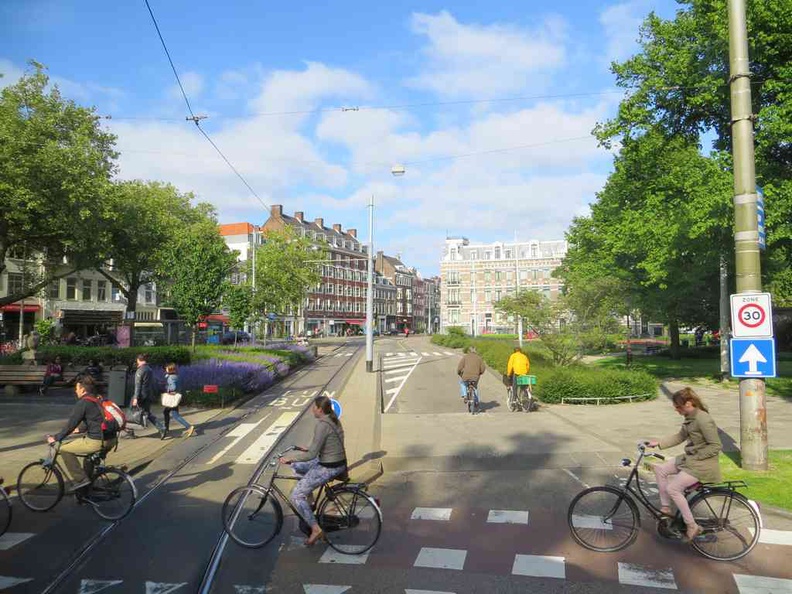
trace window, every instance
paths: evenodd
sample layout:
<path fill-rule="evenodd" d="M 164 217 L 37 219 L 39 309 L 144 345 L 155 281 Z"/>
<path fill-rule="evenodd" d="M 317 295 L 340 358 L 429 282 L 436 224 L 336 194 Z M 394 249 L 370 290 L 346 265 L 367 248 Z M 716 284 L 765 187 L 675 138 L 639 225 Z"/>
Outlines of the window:
<path fill-rule="evenodd" d="M 536 245 L 532 245 L 530 249 L 531 249 L 531 257 L 535 258 L 538 254 L 538 246 Z"/>
<path fill-rule="evenodd" d="M 501 290 L 496 290 L 495 293 L 495 297 L 496 301 L 500 301 L 502 296 L 502 294 Z"/>
<path fill-rule="evenodd" d="M 494 252 L 494 258 L 496 259 L 500 259 L 501 255 L 501 248 L 499 247 L 495 247 Z"/>
<path fill-rule="evenodd" d="M 60 299 L 60 279 L 51 282 L 49 286 L 48 293 L 48 297 L 51 299 Z"/>
<path fill-rule="evenodd" d="M 502 279 L 502 274 L 500 271 L 496 271 L 495 274 L 495 280 L 496 282 L 500 282 Z"/>
<path fill-rule="evenodd" d="M 512 257 L 512 251 L 511 249 L 507 249 L 503 252 L 505 252 L 505 256 L 503 256 L 507 259 L 511 259 Z"/>
<path fill-rule="evenodd" d="M 67 278 L 66 283 L 66 300 L 76 300 L 77 279 L 73 278 Z"/>
<path fill-rule="evenodd" d="M 10 295 L 18 293 L 23 292 L 23 275 L 20 273 L 8 273 L 8 294 Z"/>
<path fill-rule="evenodd" d="M 472 261 L 478 259 L 478 251 L 476 250 L 472 250 L 470 253 Z"/>
<path fill-rule="evenodd" d="M 486 260 L 490 260 L 491 258 L 491 252 L 489 251 L 485 251 L 484 254 L 484 259 Z"/>
<path fill-rule="evenodd" d="M 485 302 L 490 302 L 491 300 L 491 291 L 487 290 L 485 292 Z"/>
<path fill-rule="evenodd" d="M 122 297 L 121 293 L 117 287 L 113 285 L 112 287 L 111 285 L 111 299 L 114 303 L 115 302 L 121 301 L 121 297 Z M 68 289 L 67 287 L 67 291 L 68 293 Z"/>
<path fill-rule="evenodd" d="M 484 274 L 484 281 L 485 283 L 489 283 L 491 280 L 491 272 L 489 271 L 485 271 Z"/>
<path fill-rule="evenodd" d="M 82 280 L 82 301 L 92 301 L 92 280 Z"/>
<path fill-rule="evenodd" d="M 146 304 L 154 304 L 154 286 L 151 282 L 145 285 L 144 292 L 144 299 Z"/>

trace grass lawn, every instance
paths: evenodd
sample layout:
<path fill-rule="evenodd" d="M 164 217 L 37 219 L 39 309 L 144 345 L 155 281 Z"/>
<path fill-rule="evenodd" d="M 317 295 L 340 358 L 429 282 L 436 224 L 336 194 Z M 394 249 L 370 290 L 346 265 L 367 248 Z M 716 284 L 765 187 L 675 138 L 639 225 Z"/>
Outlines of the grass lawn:
<path fill-rule="evenodd" d="M 739 452 L 731 452 L 720 455 L 720 464 L 724 480 L 743 480 L 748 484 L 748 488 L 740 491 L 748 497 L 765 504 L 792 511 L 792 491 L 788 488 L 792 481 L 792 450 L 770 450 L 769 455 L 769 470 L 764 472 L 755 472 L 744 470 L 738 466 Z"/>
<path fill-rule="evenodd" d="M 633 366 L 644 370 L 661 379 L 686 379 L 695 380 L 703 383 L 714 382 L 720 383 L 720 364 L 719 359 L 701 358 L 685 358 L 678 360 L 673 360 L 667 357 L 653 355 L 633 358 Z M 766 382 L 767 393 L 792 399 L 792 360 L 786 352 L 779 356 L 777 364 L 779 377 L 775 378 L 768 378 Z M 599 366 L 615 368 L 623 368 L 625 364 L 625 356 L 611 356 L 597 360 L 594 364 Z M 738 388 L 738 382 L 734 380 L 728 380 L 725 385 L 730 388 Z"/>

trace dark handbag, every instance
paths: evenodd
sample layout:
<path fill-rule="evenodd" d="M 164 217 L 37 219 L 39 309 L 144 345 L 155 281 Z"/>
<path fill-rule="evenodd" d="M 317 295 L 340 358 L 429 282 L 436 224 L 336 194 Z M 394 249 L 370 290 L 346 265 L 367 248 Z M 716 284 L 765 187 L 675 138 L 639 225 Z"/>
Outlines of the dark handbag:
<path fill-rule="evenodd" d="M 147 416 L 142 408 L 135 406 L 137 407 L 131 407 L 126 415 L 127 419 L 127 423 L 139 425 L 145 428 L 147 423 Z"/>

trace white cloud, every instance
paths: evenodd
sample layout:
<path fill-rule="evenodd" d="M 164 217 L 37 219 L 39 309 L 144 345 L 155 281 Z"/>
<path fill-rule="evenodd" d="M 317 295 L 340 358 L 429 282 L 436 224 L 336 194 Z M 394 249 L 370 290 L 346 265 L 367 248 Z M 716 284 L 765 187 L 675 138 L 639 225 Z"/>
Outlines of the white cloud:
<path fill-rule="evenodd" d="M 565 61 L 564 34 L 565 24 L 558 18 L 550 18 L 534 30 L 520 29 L 514 26 L 497 24 L 490 25 L 462 24 L 445 10 L 435 15 L 416 13 L 412 19 L 412 31 L 427 37 L 429 44 L 424 50 L 428 63 L 422 73 L 408 82 L 416 87 L 431 90 L 443 96 L 491 96 L 538 87 L 536 76 L 558 68 Z"/>
<path fill-rule="evenodd" d="M 191 100 L 199 98 L 204 89 L 204 81 L 203 76 L 196 72 L 188 71 L 180 74 L 179 79 L 186 95 Z M 167 92 L 170 99 L 181 101 L 183 100 L 182 93 L 178 83 L 174 83 Z"/>
<path fill-rule="evenodd" d="M 605 59 L 608 65 L 613 61 L 619 61 L 627 58 L 638 48 L 639 29 L 642 22 L 649 9 L 649 3 L 645 0 L 635 0 L 609 6 L 600 13 L 599 21 L 604 30 L 606 42 L 606 53 Z"/>
<path fill-rule="evenodd" d="M 23 70 L 17 67 L 10 61 L 6 59 L 0 59 L 0 72 L 3 76 L 0 79 L 0 89 L 10 86 L 16 83 L 24 74 Z"/>

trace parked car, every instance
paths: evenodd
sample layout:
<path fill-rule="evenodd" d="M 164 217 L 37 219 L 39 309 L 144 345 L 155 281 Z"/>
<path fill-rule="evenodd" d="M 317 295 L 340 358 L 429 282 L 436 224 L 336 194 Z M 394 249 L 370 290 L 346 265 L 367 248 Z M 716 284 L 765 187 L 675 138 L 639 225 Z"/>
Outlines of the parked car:
<path fill-rule="evenodd" d="M 225 345 L 238 343 L 250 341 L 250 336 L 247 332 L 241 331 L 227 331 L 221 336 L 220 343 Z"/>

